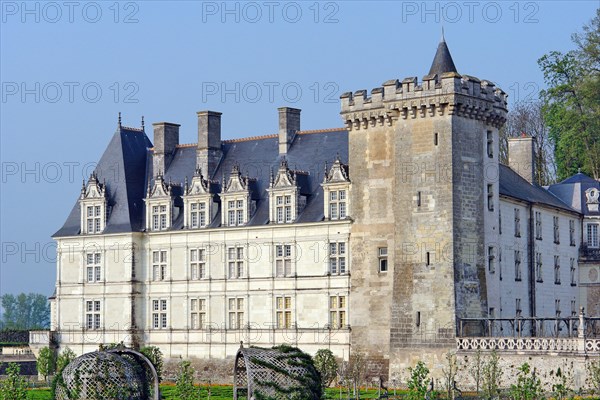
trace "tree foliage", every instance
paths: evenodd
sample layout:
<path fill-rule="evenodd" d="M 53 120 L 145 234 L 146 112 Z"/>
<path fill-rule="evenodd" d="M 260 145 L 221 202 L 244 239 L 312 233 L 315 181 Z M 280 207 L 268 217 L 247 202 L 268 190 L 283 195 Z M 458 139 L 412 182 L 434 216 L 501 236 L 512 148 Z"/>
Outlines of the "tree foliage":
<path fill-rule="evenodd" d="M 422 361 L 418 361 L 415 367 L 409 367 L 408 370 L 410 376 L 407 384 L 408 392 L 406 398 L 410 400 L 420 400 L 425 399 L 428 387 L 429 381 L 429 370 Z"/>
<path fill-rule="evenodd" d="M 335 378 L 337 374 L 338 364 L 333 354 L 330 350 L 326 349 L 319 349 L 313 358 L 315 367 L 320 374 L 323 387 L 329 387 Z"/>
<path fill-rule="evenodd" d="M 179 365 L 179 369 L 176 381 L 175 392 L 178 399 L 183 400 L 191 400 L 198 399 L 200 395 L 200 390 L 194 384 L 194 375 L 195 371 L 190 362 L 188 361 L 182 361 Z"/>
<path fill-rule="evenodd" d="M 36 366 L 38 373 L 43 376 L 45 381 L 47 381 L 49 375 L 53 374 L 55 367 L 55 352 L 48 347 L 43 347 L 40 351 L 36 361 Z"/>
<path fill-rule="evenodd" d="M 543 107 L 542 111 L 550 132 L 550 136 L 555 143 L 555 154 L 558 178 L 563 179 L 577 172 L 579 167 L 585 173 L 600 180 L 600 8 L 591 22 L 583 27 L 583 32 L 574 34 L 572 38 L 576 48 L 565 53 L 553 51 L 540 58 L 538 63 L 542 70 L 548 89 L 541 92 Z"/>
<path fill-rule="evenodd" d="M 7 378 L 0 383 L 0 400 L 27 400 L 27 394 L 26 390 L 27 384 L 26 380 L 20 375 L 20 366 L 16 363 L 10 363 L 6 371 Z"/>
<path fill-rule="evenodd" d="M 163 362 L 163 355 L 159 347 L 153 346 L 147 346 L 140 349 L 140 353 L 141 353 L 147 358 L 148 358 L 153 365 L 156 371 L 158 378 L 159 382 L 163 381 L 162 380 Z"/>
<path fill-rule="evenodd" d="M 46 296 L 41 294 L 31 293 L 28 294 L 22 293 L 16 296 L 12 294 L 4 294 L 0 299 L 3 310 L 2 329 L 22 330 L 43 329 L 49 329 L 50 313 L 49 303 Z"/>

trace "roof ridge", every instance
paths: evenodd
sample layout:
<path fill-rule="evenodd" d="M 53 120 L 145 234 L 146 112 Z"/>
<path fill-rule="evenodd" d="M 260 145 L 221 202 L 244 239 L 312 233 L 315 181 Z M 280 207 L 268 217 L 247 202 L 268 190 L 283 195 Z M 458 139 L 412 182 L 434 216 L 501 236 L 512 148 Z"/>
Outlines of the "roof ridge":
<path fill-rule="evenodd" d="M 297 134 L 303 135 L 304 134 L 322 133 L 331 132 L 336 132 L 341 131 L 347 129 L 342 127 L 341 127 L 339 128 L 326 128 L 322 129 L 298 131 Z"/>

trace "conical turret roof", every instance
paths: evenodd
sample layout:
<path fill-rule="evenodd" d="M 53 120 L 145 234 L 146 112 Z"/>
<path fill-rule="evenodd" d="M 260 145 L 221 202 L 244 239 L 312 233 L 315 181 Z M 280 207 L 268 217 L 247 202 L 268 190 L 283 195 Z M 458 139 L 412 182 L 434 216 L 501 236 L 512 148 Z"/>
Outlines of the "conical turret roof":
<path fill-rule="evenodd" d="M 453 72 L 458 73 L 456 68 L 442 32 L 442 36 L 439 44 L 432 64 L 428 75 L 440 74 L 448 72 Z"/>

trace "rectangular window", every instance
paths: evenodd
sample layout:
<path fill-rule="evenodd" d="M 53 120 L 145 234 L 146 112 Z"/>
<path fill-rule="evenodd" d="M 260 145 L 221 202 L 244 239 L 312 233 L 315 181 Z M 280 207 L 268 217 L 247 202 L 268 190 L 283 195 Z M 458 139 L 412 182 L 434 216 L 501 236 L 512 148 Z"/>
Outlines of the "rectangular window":
<path fill-rule="evenodd" d="M 206 226 L 206 202 L 200 202 L 196 203 L 190 203 L 190 227 L 194 229 L 197 228 L 201 228 Z"/>
<path fill-rule="evenodd" d="M 346 190 L 331 190 L 329 198 L 329 219 L 334 220 L 345 219 L 347 215 L 346 212 L 347 209 L 346 204 Z"/>
<path fill-rule="evenodd" d="M 240 226 L 246 224 L 245 215 L 245 200 L 231 200 L 227 202 L 228 226 Z"/>
<path fill-rule="evenodd" d="M 521 305 L 521 300 L 520 298 L 516 298 L 515 301 L 515 316 L 517 317 L 521 317 L 522 310 Z"/>
<path fill-rule="evenodd" d="M 599 246 L 598 225 L 599 224 L 595 224 L 591 223 L 587 225 L 587 246 L 591 248 L 598 248 Z"/>
<path fill-rule="evenodd" d="M 418 191 L 417 194 L 417 207 L 420 207 L 422 204 L 422 195 L 420 191 Z"/>
<path fill-rule="evenodd" d="M 560 318 L 561 310 L 560 304 L 560 300 L 558 299 L 556 299 L 555 302 L 555 307 L 556 317 L 559 318 Z"/>
<path fill-rule="evenodd" d="M 276 297 L 276 320 L 278 329 L 288 329 L 292 327 L 292 304 L 291 297 Z"/>
<path fill-rule="evenodd" d="M 88 283 L 97 282 L 101 281 L 101 253 L 86 253 L 86 269 L 87 281 Z"/>
<path fill-rule="evenodd" d="M 515 275 L 515 281 L 520 281 L 522 280 L 521 261 L 521 251 L 515 249 L 514 254 Z"/>
<path fill-rule="evenodd" d="M 329 245 L 329 272 L 332 274 L 343 274 L 347 273 L 346 262 L 346 242 L 330 242 Z"/>
<path fill-rule="evenodd" d="M 379 271 L 380 272 L 387 272 L 388 270 L 388 248 L 386 247 L 379 247 L 378 250 Z"/>
<path fill-rule="evenodd" d="M 340 329 L 346 326 L 346 296 L 330 296 L 329 306 L 330 314 L 330 325 L 332 329 Z"/>
<path fill-rule="evenodd" d="M 554 280 L 555 284 L 559 284 L 561 283 L 560 276 L 560 257 L 558 256 L 554 256 Z"/>
<path fill-rule="evenodd" d="M 536 239 L 541 240 L 542 240 L 542 223 L 541 212 L 536 211 L 535 214 L 535 235 Z"/>
<path fill-rule="evenodd" d="M 488 184 L 487 187 L 487 192 L 488 210 L 490 211 L 494 211 L 494 202 L 493 195 L 494 197 L 493 188 L 493 184 Z"/>
<path fill-rule="evenodd" d="M 204 329 L 206 325 L 206 299 L 197 299 L 195 298 L 190 300 L 190 323 L 191 329 Z"/>
<path fill-rule="evenodd" d="M 575 221 L 573 220 L 569 220 L 569 230 L 570 242 L 570 246 L 576 246 L 575 233 Z"/>
<path fill-rule="evenodd" d="M 168 325 L 167 302 L 167 300 L 162 299 L 152 300 L 152 327 L 155 329 L 166 329 Z"/>
<path fill-rule="evenodd" d="M 499 234 L 502 234 L 502 216 L 501 207 L 499 207 L 499 217 L 498 221 L 499 227 Z"/>
<path fill-rule="evenodd" d="M 87 229 L 88 234 L 100 233 L 102 230 L 102 206 L 97 205 L 95 206 L 86 206 L 86 218 L 85 225 Z"/>
<path fill-rule="evenodd" d="M 498 269 L 499 275 L 498 273 L 499 279 L 501 282 L 503 277 L 502 275 L 503 269 L 502 261 L 502 257 L 503 251 L 502 253 L 502 249 L 501 245 L 498 249 Z"/>
<path fill-rule="evenodd" d="M 576 317 L 577 315 L 576 300 L 571 300 L 571 315 L 572 317 Z"/>
<path fill-rule="evenodd" d="M 168 228 L 167 219 L 167 205 L 157 205 L 152 207 L 152 230 L 158 231 L 160 230 L 164 230 Z"/>
<path fill-rule="evenodd" d="M 166 279 L 167 263 L 167 250 L 162 250 L 158 251 L 152 251 L 152 280 L 157 281 L 161 281 Z"/>
<path fill-rule="evenodd" d="M 228 302 L 229 308 L 228 306 L 229 313 L 228 318 L 229 316 L 229 329 L 243 329 L 244 325 L 244 298 L 230 298 Z"/>
<path fill-rule="evenodd" d="M 101 305 L 100 301 L 96 300 L 92 300 L 90 301 L 86 301 L 86 317 L 85 315 L 86 323 L 86 329 L 91 330 L 96 330 L 100 329 L 101 325 Z"/>
<path fill-rule="evenodd" d="M 521 235 L 520 216 L 520 209 L 516 208 L 514 208 L 514 236 L 516 237 L 520 237 Z"/>
<path fill-rule="evenodd" d="M 436 131 L 434 134 L 434 145 L 437 146 L 438 146 L 439 135 Z"/>
<path fill-rule="evenodd" d="M 558 215 L 553 217 L 554 233 L 554 243 L 559 244 L 560 242 L 559 220 L 559 219 Z"/>
<path fill-rule="evenodd" d="M 489 246 L 488 249 L 488 269 L 490 273 L 495 273 L 495 249 L 493 246 Z"/>
<path fill-rule="evenodd" d="M 190 275 L 192 280 L 197 280 L 206 278 L 205 250 L 206 249 L 190 249 Z"/>
<path fill-rule="evenodd" d="M 542 266 L 542 254 L 538 252 L 538 253 L 535 254 L 535 260 L 536 270 L 535 268 L 536 274 L 536 281 L 541 283 L 542 281 L 543 283 Z"/>
<path fill-rule="evenodd" d="M 230 247 L 227 252 L 228 256 L 228 274 L 230 279 L 240 278 L 244 277 L 244 251 L 243 247 Z"/>
<path fill-rule="evenodd" d="M 570 258 L 570 278 L 571 286 L 576 286 L 577 281 L 576 278 L 576 262 L 575 258 Z"/>
<path fill-rule="evenodd" d="M 487 131 L 487 154 L 489 158 L 493 158 L 493 132 L 491 131 Z"/>
<path fill-rule="evenodd" d="M 276 276 L 292 276 L 292 245 L 275 245 L 275 252 Z"/>

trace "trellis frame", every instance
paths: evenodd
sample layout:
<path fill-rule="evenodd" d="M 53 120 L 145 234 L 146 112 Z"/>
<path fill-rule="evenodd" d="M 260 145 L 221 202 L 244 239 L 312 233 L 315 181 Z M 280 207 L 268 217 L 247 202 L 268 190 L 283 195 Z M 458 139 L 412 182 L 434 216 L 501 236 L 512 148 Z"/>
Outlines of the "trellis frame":
<path fill-rule="evenodd" d="M 292 378 L 288 374 L 299 376 L 310 374 L 309 370 L 300 364 L 293 362 L 290 363 L 285 353 L 275 348 L 271 349 L 267 349 L 255 347 L 245 348 L 242 345 L 236 354 L 234 366 L 234 400 L 238 400 L 242 398 L 253 399 L 258 388 L 263 396 L 276 399 L 288 400 L 288 396 L 279 393 L 275 388 L 270 385 L 265 385 L 264 382 L 271 382 L 280 388 L 288 389 L 295 384 Z"/>
<path fill-rule="evenodd" d="M 62 385 L 57 387 L 56 400 L 70 400 L 69 393 L 74 391 L 79 395 L 87 398 L 89 390 L 102 398 L 109 398 L 111 393 L 121 390 L 128 385 L 129 390 L 137 390 L 139 396 L 128 397 L 135 400 L 142 400 L 141 394 L 150 388 L 149 399 L 160 400 L 160 395 L 158 375 L 153 365 L 147 357 L 137 351 L 121 347 L 111 349 L 87 353 L 73 360 L 62 373 Z M 95 368 L 101 368 L 95 376 L 93 372 Z M 96 376 L 103 378 L 95 380 Z M 107 385 L 105 379 L 109 381 Z M 105 373 L 102 376 L 101 371 Z"/>

